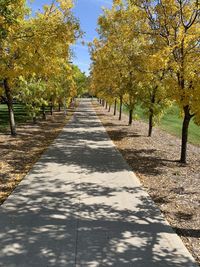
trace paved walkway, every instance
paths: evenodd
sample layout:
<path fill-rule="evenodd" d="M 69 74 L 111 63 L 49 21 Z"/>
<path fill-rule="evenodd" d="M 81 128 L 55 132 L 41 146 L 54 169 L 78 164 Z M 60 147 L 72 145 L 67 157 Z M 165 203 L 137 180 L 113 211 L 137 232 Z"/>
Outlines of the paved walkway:
<path fill-rule="evenodd" d="M 66 126 L 61 134 L 38 162 L 20 185 L 0 209 L 0 267 L 91 267 L 95 266 L 134 267 L 196 267 L 194 261 L 178 237 L 174 234 L 148 196 L 141 188 L 139 182 L 110 140 L 88 100 L 83 100 L 80 105 L 71 122 Z"/>

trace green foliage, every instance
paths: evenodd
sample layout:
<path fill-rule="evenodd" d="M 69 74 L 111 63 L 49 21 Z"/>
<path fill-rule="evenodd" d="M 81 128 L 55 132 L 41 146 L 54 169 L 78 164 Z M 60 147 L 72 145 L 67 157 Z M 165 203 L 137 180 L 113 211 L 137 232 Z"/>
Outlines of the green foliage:
<path fill-rule="evenodd" d="M 74 73 L 74 77 L 77 89 L 77 96 L 81 97 L 83 95 L 88 92 L 88 78 L 84 72 L 80 72 L 82 71 L 76 66 L 73 67 Z"/>
<path fill-rule="evenodd" d="M 37 116 L 40 112 L 42 106 L 46 106 L 48 105 L 46 89 L 47 84 L 43 81 L 33 76 L 32 78 L 27 81 L 22 76 L 20 79 L 19 84 L 20 92 L 17 97 L 17 98 L 25 104 L 29 115 L 33 118 L 36 118 Z"/>

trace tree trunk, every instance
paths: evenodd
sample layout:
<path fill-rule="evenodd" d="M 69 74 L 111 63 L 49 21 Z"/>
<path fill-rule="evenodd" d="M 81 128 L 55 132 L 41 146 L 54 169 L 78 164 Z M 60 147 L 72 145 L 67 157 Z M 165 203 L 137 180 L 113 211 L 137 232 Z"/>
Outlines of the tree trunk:
<path fill-rule="evenodd" d="M 35 115 L 33 118 L 33 123 L 36 124 L 37 123 L 37 119 Z"/>
<path fill-rule="evenodd" d="M 130 109 L 129 112 L 129 125 L 132 125 L 133 117 L 133 109 Z"/>
<path fill-rule="evenodd" d="M 123 119 L 122 118 L 122 107 L 123 103 L 122 100 L 123 100 L 121 96 L 120 99 L 120 105 L 119 116 L 119 120 Z"/>
<path fill-rule="evenodd" d="M 72 102 L 73 104 L 73 99 L 71 97 L 70 104 L 70 108 L 72 108 L 73 107 Z"/>
<path fill-rule="evenodd" d="M 17 132 L 16 131 L 15 119 L 14 115 L 13 100 L 13 99 L 10 87 L 9 86 L 8 79 L 4 79 L 4 87 L 7 100 L 7 103 L 9 115 L 9 119 L 11 134 L 12 136 L 16 136 Z"/>
<path fill-rule="evenodd" d="M 43 120 L 46 120 L 46 115 L 45 106 L 42 107 L 42 112 Z"/>
<path fill-rule="evenodd" d="M 53 115 L 53 104 L 51 102 L 50 109 L 50 114 Z"/>
<path fill-rule="evenodd" d="M 114 117 L 116 115 L 117 107 L 117 100 L 115 98 L 114 109 Z"/>
<path fill-rule="evenodd" d="M 111 105 L 109 105 L 108 113 L 109 112 L 111 111 Z"/>
<path fill-rule="evenodd" d="M 106 104 L 105 108 L 107 109 L 108 108 L 108 104 L 106 100 Z"/>
<path fill-rule="evenodd" d="M 154 117 L 153 111 L 154 110 L 150 109 L 149 120 L 149 126 L 148 137 L 151 137 L 152 136 L 153 124 L 153 115 Z"/>
<path fill-rule="evenodd" d="M 58 111 L 61 112 L 61 104 L 59 103 Z"/>
<path fill-rule="evenodd" d="M 187 150 L 188 134 L 189 125 L 191 118 L 194 116 L 190 115 L 190 111 L 189 106 L 185 106 L 187 107 L 184 107 L 184 117 L 182 129 L 182 138 L 181 153 L 181 157 L 180 162 L 183 163 L 187 163 Z"/>
<path fill-rule="evenodd" d="M 66 117 L 67 113 L 67 107 L 66 98 L 64 98 L 64 114 Z"/>
<path fill-rule="evenodd" d="M 100 98 L 99 103 L 102 104 L 102 100 Z"/>
<path fill-rule="evenodd" d="M 149 126 L 148 137 L 151 137 L 152 135 L 153 127 L 154 111 L 154 107 L 156 100 L 156 94 L 158 86 L 156 86 L 156 88 L 155 86 L 152 94 L 151 97 L 151 105 L 149 109 Z"/>

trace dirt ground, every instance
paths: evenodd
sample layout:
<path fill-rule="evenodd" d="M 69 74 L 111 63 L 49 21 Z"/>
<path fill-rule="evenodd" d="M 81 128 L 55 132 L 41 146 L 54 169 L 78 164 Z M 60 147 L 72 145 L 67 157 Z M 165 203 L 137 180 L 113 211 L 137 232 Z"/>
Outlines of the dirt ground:
<path fill-rule="evenodd" d="M 40 121 L 36 124 L 31 123 L 21 124 L 17 128 L 18 133 L 16 137 L 12 137 L 8 134 L 0 134 L 0 198 L 0 206 L 5 200 L 12 192 L 29 171 L 41 155 L 53 141 L 61 131 L 65 125 L 72 115 L 73 111 L 74 110 L 70 109 L 67 116 L 64 116 L 63 112 L 54 112 L 53 116 L 48 115 L 46 121 Z"/>
<path fill-rule="evenodd" d="M 127 126 L 128 118 L 124 115 L 122 121 L 118 121 L 118 117 L 113 117 L 113 109 L 110 113 L 98 104 L 94 104 L 97 113 L 112 140 L 139 178 L 141 182 L 158 206 L 167 220 L 182 239 L 188 249 L 200 265 L 200 147 L 188 145 L 188 165 L 181 165 L 178 161 L 180 154 L 180 141 L 177 137 L 173 136 L 158 128 L 154 129 L 152 138 L 147 137 L 148 127 L 147 123 L 139 121 L 134 121 L 132 126 Z"/>

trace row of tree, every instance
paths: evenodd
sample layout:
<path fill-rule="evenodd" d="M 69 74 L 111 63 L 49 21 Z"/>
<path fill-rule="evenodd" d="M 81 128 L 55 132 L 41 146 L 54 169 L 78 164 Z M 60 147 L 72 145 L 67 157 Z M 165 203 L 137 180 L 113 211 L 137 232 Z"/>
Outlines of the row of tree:
<path fill-rule="evenodd" d="M 0 94 L 8 106 L 10 122 L 11 134 L 16 136 L 16 130 L 13 103 L 13 98 L 26 104 L 29 113 L 35 122 L 38 114 L 42 111 L 45 119 L 45 108 L 50 105 L 51 107 L 56 104 L 66 106 L 67 102 L 76 95 L 80 83 L 84 76 L 79 69 L 71 64 L 72 53 L 71 47 L 82 34 L 80 30 L 79 23 L 73 15 L 72 10 L 73 5 L 71 0 L 55 0 L 49 5 L 44 6 L 42 11 L 33 14 L 31 10 L 27 6 L 27 0 L 2 0 L 0 3 L 0 79 L 1 87 Z"/>
<path fill-rule="evenodd" d="M 199 59 L 200 53 L 200 2 L 196 0 L 114 0 L 111 9 L 105 9 L 103 15 L 99 17 L 98 25 L 99 39 L 95 39 L 90 45 L 90 51 L 92 60 L 91 71 L 91 91 L 100 98 L 106 100 L 110 105 L 115 103 L 115 111 L 117 99 L 120 103 L 120 118 L 123 103 L 130 111 L 129 124 L 131 124 L 134 110 L 137 104 L 141 105 L 149 116 L 149 136 L 151 136 L 154 123 L 161 117 L 165 109 L 170 105 L 175 104 L 179 106 L 183 117 L 182 138 L 181 157 L 180 161 L 186 164 L 187 154 L 188 126 L 192 118 L 198 125 L 200 122 L 200 63 Z"/>

